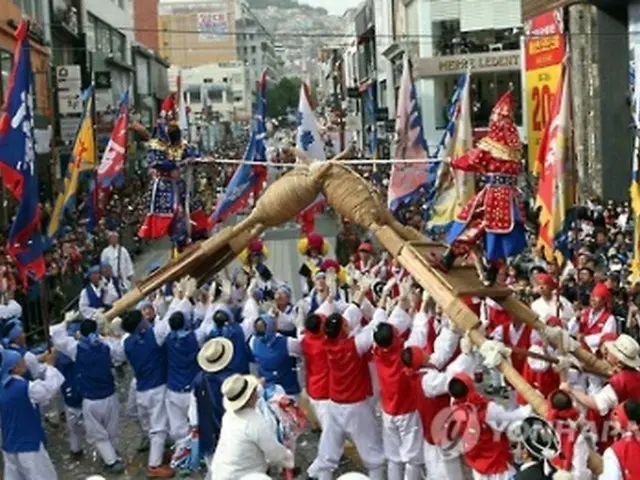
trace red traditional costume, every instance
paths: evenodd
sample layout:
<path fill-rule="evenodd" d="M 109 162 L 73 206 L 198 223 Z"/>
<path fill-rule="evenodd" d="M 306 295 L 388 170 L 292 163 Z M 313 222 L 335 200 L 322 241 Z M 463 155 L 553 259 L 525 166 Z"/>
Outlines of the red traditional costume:
<path fill-rule="evenodd" d="M 496 262 L 518 254 L 526 248 L 524 217 L 517 183 L 521 168 L 522 145 L 514 121 L 512 92 L 506 92 L 492 109 L 489 127 L 489 134 L 478 142 L 477 147 L 451 162 L 452 168 L 484 175 L 485 186 L 467 203 L 459 213 L 447 236 L 446 242 L 450 247 L 441 258 L 440 265 L 445 271 L 452 266 L 454 257 L 467 254 L 477 244 L 483 240 L 484 259 L 489 262 Z M 485 283 L 493 283 L 497 274 L 497 266 L 493 263 L 486 273 Z"/>
<path fill-rule="evenodd" d="M 316 233 L 309 233 L 300 239 L 298 243 L 298 249 L 300 253 L 305 259 L 299 271 L 300 274 L 304 293 L 310 292 L 313 288 L 313 276 L 322 263 L 325 256 L 329 253 L 330 247 L 329 243 L 320 235 Z"/>
<path fill-rule="evenodd" d="M 602 341 L 602 335 L 608 333 L 616 333 L 616 323 L 614 318 L 609 309 L 611 294 L 606 285 L 600 283 L 595 286 L 591 293 L 591 297 L 598 297 L 604 300 L 605 306 L 597 311 L 590 307 L 584 309 L 580 317 L 578 325 L 578 333 L 582 338 L 583 345 L 594 353 L 598 351 Z"/>

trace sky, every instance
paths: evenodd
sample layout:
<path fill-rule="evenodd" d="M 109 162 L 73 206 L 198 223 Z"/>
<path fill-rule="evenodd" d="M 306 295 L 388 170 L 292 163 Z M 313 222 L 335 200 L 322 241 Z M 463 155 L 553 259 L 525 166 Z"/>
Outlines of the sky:
<path fill-rule="evenodd" d="M 303 0 L 298 3 L 306 3 L 312 6 L 317 7 L 323 7 L 327 9 L 330 13 L 338 15 L 342 15 L 346 9 L 357 6 L 362 0 Z"/>

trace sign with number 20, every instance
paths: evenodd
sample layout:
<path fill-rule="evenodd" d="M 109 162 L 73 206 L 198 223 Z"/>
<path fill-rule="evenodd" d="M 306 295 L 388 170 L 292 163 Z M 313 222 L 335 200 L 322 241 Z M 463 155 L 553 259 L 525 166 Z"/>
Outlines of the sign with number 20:
<path fill-rule="evenodd" d="M 556 9 L 538 16 L 525 23 L 525 55 L 526 83 L 525 87 L 528 117 L 528 162 L 530 171 L 534 171 L 540 143 L 545 129 L 549 121 L 553 100 L 562 71 L 562 63 L 564 59 L 566 46 L 564 34 L 563 9 Z"/>

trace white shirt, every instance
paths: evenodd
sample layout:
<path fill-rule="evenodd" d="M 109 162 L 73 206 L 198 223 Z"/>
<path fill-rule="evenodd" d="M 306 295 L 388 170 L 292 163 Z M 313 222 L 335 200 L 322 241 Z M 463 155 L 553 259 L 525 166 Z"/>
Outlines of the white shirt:
<path fill-rule="evenodd" d="M 604 416 L 618 406 L 619 400 L 615 391 L 611 385 L 607 384 L 594 395 L 593 394 L 593 398 L 597 406 L 599 413 Z"/>
<path fill-rule="evenodd" d="M 98 298 L 102 298 L 104 304 L 103 291 L 101 287 L 96 287 L 91 283 L 82 290 L 80 294 L 78 306 L 81 316 L 85 319 L 89 319 L 96 320 L 99 312 L 101 309 L 91 307 L 89 303 L 89 297 L 87 291 L 88 288 L 92 288 L 94 292 Z"/>
<path fill-rule="evenodd" d="M 593 475 L 591 471 L 588 467 L 588 460 L 591 450 L 588 442 L 583 433 L 581 433 L 576 440 L 574 447 L 571 473 L 573 476 L 573 480 L 593 480 Z"/>
<path fill-rule="evenodd" d="M 131 286 L 131 281 L 134 274 L 134 266 L 129 253 L 126 248 L 119 245 L 115 246 L 109 245 L 102 251 L 100 259 L 102 263 L 108 263 L 112 268 L 113 273 L 121 282 L 125 290 L 129 290 Z"/>
<path fill-rule="evenodd" d="M 39 379 L 28 381 L 28 396 L 33 405 L 47 405 L 51 400 L 59 391 L 65 380 L 63 375 L 55 368 L 49 365 L 43 365 L 43 370 L 44 372 L 43 379 Z M 22 381 L 27 381 L 23 377 L 12 375 L 13 378 Z"/>
<path fill-rule="evenodd" d="M 103 277 L 102 282 L 102 288 L 105 293 L 104 294 L 103 302 L 109 306 L 113 305 L 120 297 L 117 291 L 115 284 L 115 280 L 113 277 L 108 279 Z"/>
<path fill-rule="evenodd" d="M 255 408 L 246 408 L 235 412 L 228 411 L 224 414 L 218 443 L 209 471 L 214 472 L 215 480 L 238 480 L 251 473 L 266 473 L 268 465 L 281 466 L 292 466 L 293 460 L 291 453 L 277 441 L 275 434 L 261 414 Z"/>
<path fill-rule="evenodd" d="M 13 299 L 8 301 L 6 305 L 0 305 L 0 319 L 22 318 L 22 307 L 18 302 Z"/>
<path fill-rule="evenodd" d="M 602 458 L 603 460 L 603 472 L 598 476 L 598 480 L 622 480 L 624 479 L 619 461 L 615 453 L 611 448 L 607 448 L 604 453 Z"/>
<path fill-rule="evenodd" d="M 50 339 L 55 349 L 68 356 L 72 361 L 76 361 L 78 340 L 67 334 L 66 325 L 64 322 L 50 327 Z M 110 350 L 110 355 L 113 363 L 117 364 L 122 363 L 126 360 L 123 343 L 120 339 L 116 339 L 109 337 L 100 337 L 100 341 L 108 346 Z"/>
<path fill-rule="evenodd" d="M 549 301 L 542 297 L 537 298 L 531 305 L 533 312 L 537 314 L 541 321 L 546 322 L 549 317 L 559 315 L 560 320 L 561 320 L 565 326 L 575 315 L 571 304 L 565 297 L 561 296 L 559 297 L 560 301 L 560 308 L 558 313 L 558 298 L 555 294 L 552 299 Z"/>
<path fill-rule="evenodd" d="M 615 317 L 613 315 L 609 314 L 605 323 L 599 333 L 585 336 L 584 341 L 594 354 L 600 347 L 602 335 L 606 333 L 616 333 L 617 330 Z M 569 325 L 569 333 L 572 335 L 579 333 L 580 323 L 580 317 L 575 317 Z M 588 325 L 593 326 L 596 322 L 602 313 L 602 310 L 595 312 L 590 309 L 590 313 Z"/>

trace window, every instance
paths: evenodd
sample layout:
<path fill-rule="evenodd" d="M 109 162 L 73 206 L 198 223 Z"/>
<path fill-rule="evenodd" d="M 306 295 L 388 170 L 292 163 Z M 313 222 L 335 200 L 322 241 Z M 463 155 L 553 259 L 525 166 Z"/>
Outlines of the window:
<path fill-rule="evenodd" d="M 223 94 L 222 90 L 213 90 L 209 92 L 209 97 L 213 104 L 214 103 L 222 103 L 223 99 Z"/>
<path fill-rule="evenodd" d="M 149 60 L 141 56 L 137 56 L 135 61 L 136 63 L 136 79 L 137 93 L 140 95 L 148 95 L 150 92 L 150 90 Z"/>
<path fill-rule="evenodd" d="M 520 101 L 521 95 L 521 77 L 520 72 L 512 72 L 480 73 L 472 73 L 471 89 L 470 94 L 472 125 L 475 129 L 488 126 L 491 110 L 501 95 L 509 89 L 510 85 L 514 87 L 515 110 L 514 114 L 517 125 L 522 125 L 522 106 Z M 449 105 L 458 79 L 457 75 L 436 77 L 434 82 L 435 88 L 435 104 L 436 128 L 445 128 L 448 120 L 447 115 Z"/>
<path fill-rule="evenodd" d="M 40 26 L 44 26 L 44 19 L 43 2 L 40 0 L 15 0 L 16 5 L 22 10 L 22 13 L 30 17 L 36 21 Z"/>
<path fill-rule="evenodd" d="M 111 36 L 109 27 L 104 23 L 97 20 L 96 19 L 95 25 L 96 51 L 107 54 L 111 52 Z"/>
<path fill-rule="evenodd" d="M 111 35 L 111 52 L 114 57 L 115 58 L 121 61 L 126 61 L 126 39 L 125 35 L 113 29 L 110 31 Z"/>
<path fill-rule="evenodd" d="M 236 103 L 240 103 L 243 101 L 243 97 L 242 93 L 234 92 L 233 97 L 233 102 Z"/>
<path fill-rule="evenodd" d="M 251 53 L 256 53 L 256 46 L 252 46 L 251 49 Z"/>
<path fill-rule="evenodd" d="M 202 101 L 202 97 L 201 92 L 199 89 L 190 89 L 189 92 L 189 102 L 192 103 L 199 103 Z"/>
<path fill-rule="evenodd" d="M 90 13 L 87 17 L 87 21 L 86 34 L 87 40 L 86 38 L 87 49 L 92 52 L 94 52 L 96 47 L 96 20 Z"/>
<path fill-rule="evenodd" d="M 0 50 L 0 105 L 3 104 L 8 86 L 9 80 L 9 76 L 12 68 L 13 62 L 13 57 L 11 53 L 4 50 Z"/>

